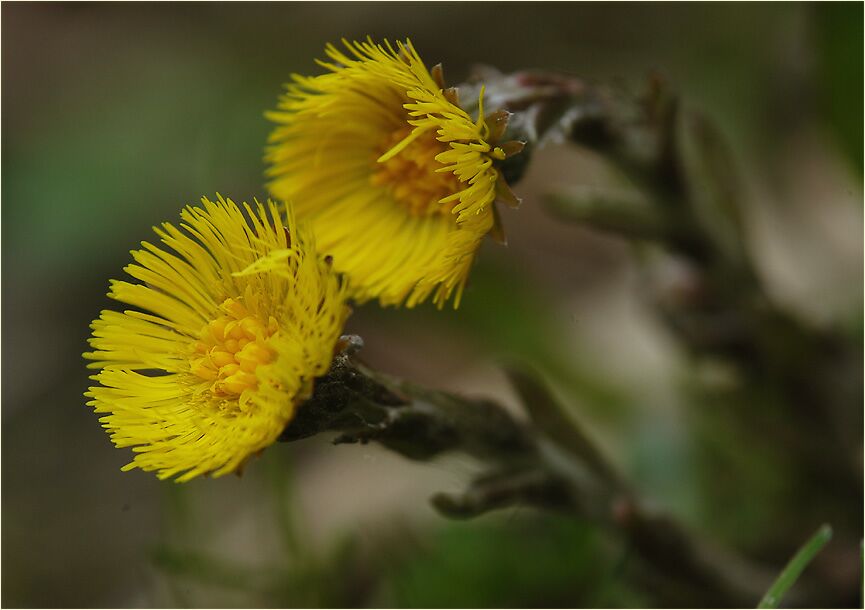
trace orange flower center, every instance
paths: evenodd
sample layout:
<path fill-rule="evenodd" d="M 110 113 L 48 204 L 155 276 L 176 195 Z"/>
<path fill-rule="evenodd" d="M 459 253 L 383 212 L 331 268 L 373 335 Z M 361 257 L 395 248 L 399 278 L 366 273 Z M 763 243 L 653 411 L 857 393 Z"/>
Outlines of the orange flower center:
<path fill-rule="evenodd" d="M 434 158 L 448 149 L 447 145 L 437 140 L 434 131 L 427 131 L 412 141 L 395 155 L 381 162 L 377 160 L 382 154 L 386 153 L 410 135 L 413 128 L 406 126 L 391 132 L 382 142 L 373 161 L 373 173 L 370 180 L 373 185 L 386 188 L 393 198 L 415 216 L 429 216 L 435 214 L 449 214 L 456 202 L 449 204 L 440 204 L 439 200 L 462 189 L 458 179 L 450 172 L 436 172 L 444 166 Z"/>
<path fill-rule="evenodd" d="M 276 319 L 271 318 L 267 325 L 257 317 L 253 315 L 239 302 L 229 298 L 222 303 L 220 310 L 225 314 L 218 317 L 205 326 L 200 339 L 195 345 L 195 354 L 191 360 L 191 372 L 201 378 L 211 382 L 211 390 L 214 394 L 222 396 L 240 395 L 244 390 L 256 388 L 258 383 L 255 371 L 258 366 L 272 362 L 276 354 L 267 345 L 267 339 L 277 331 Z"/>

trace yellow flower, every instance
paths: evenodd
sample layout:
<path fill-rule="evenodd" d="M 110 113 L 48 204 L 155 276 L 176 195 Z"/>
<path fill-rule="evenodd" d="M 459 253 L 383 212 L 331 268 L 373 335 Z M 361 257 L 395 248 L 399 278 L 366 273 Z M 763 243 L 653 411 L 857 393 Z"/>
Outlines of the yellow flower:
<path fill-rule="evenodd" d="M 410 42 L 379 45 L 370 40 L 361 43 L 344 41 L 347 54 L 328 44 L 325 52 L 332 62 L 318 61 L 329 72 L 315 77 L 295 76 L 269 118 L 278 125 L 271 135 L 266 155 L 272 196 L 293 202 L 299 217 L 310 218 L 321 250 L 333 256 L 335 268 L 348 276 L 350 295 L 360 302 L 377 297 L 383 305 L 416 305 L 431 295 L 439 308 L 454 293 L 457 306 L 474 257 L 484 235 L 497 227 L 493 204 L 498 194 L 510 193 L 494 163 L 518 151 L 521 146 L 496 146 L 496 139 L 503 134 L 508 113 L 498 112 L 485 118 L 481 90 L 476 121 L 458 105 L 456 90 L 444 88 L 439 66 L 429 72 Z"/>
<path fill-rule="evenodd" d="M 105 311 L 92 323 L 91 352 L 83 354 L 99 372 L 90 378 L 98 383 L 85 394 L 97 413 L 107 413 L 100 420 L 117 447 L 132 447 L 137 455 L 123 469 L 139 468 L 183 481 L 205 474 L 223 475 L 239 468 L 249 456 L 274 442 L 292 417 L 298 404 L 310 395 L 313 379 L 327 371 L 348 310 L 344 303 L 344 290 L 328 262 L 317 257 L 311 236 L 296 225 L 290 208 L 284 219 L 275 204 L 244 206 L 247 216 L 234 202 L 219 197 L 217 203 L 202 198 L 202 207 L 188 207 L 181 212 L 182 230 L 167 222 L 154 229 L 164 246 L 142 242 L 143 249 L 131 252 L 135 262 L 123 269 L 142 284 L 113 280 L 108 296 L 137 310 Z"/>

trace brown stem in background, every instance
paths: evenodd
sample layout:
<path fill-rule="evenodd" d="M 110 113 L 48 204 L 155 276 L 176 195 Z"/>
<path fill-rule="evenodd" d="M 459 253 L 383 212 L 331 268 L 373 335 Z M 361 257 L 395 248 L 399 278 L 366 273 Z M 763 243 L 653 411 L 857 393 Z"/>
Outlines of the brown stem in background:
<path fill-rule="evenodd" d="M 674 256 L 685 270 L 674 285 L 649 285 L 655 308 L 673 334 L 697 358 L 721 360 L 733 365 L 741 380 L 742 396 L 767 396 L 774 406 L 737 409 L 736 398 L 728 398 L 728 421 L 745 432 L 784 452 L 804 493 L 788 501 L 811 504 L 814 496 L 829 513 L 813 516 L 817 520 L 831 520 L 854 541 L 861 537 L 863 388 L 861 337 L 851 337 L 839 329 L 815 327 L 771 299 L 749 251 L 744 211 L 749 204 L 734 158 L 723 137 L 708 120 L 683 106 L 658 78 L 651 78 L 646 94 L 639 96 L 554 73 L 530 71 L 506 75 L 483 68 L 488 107 L 503 107 L 515 113 L 511 123 L 532 146 L 549 141 L 571 142 L 599 154 L 620 172 L 626 184 L 615 188 L 581 188 L 550 194 L 549 208 L 558 218 L 616 234 L 626 239 L 658 244 Z M 791 541 L 816 523 L 795 523 L 796 534 L 782 537 Z"/>

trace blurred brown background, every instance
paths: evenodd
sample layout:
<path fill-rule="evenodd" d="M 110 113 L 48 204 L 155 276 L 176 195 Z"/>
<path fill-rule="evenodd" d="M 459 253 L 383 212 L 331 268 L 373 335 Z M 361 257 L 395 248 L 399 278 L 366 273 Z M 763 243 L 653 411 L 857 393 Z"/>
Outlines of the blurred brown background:
<path fill-rule="evenodd" d="M 120 473 L 130 453 L 114 449 L 81 396 L 88 383 L 82 358 L 90 320 L 106 305 L 107 279 L 120 276 L 129 252 L 158 222 L 176 219 L 181 206 L 218 192 L 239 200 L 264 197 L 262 151 L 269 127 L 263 116 L 292 72 L 315 73 L 324 44 L 342 38 L 410 38 L 429 66 L 442 60 L 449 82 L 459 82 L 476 62 L 508 70 L 524 67 L 557 68 L 594 80 L 639 88 L 650 72 L 661 73 L 691 107 L 702 109 L 726 133 L 747 182 L 749 242 L 775 297 L 805 318 L 862 336 L 862 5 L 762 3 L 283 3 L 70 4 L 5 2 L 2 7 L 3 211 L 2 603 L 6 606 L 83 606 L 365 604 L 402 605 L 602 605 L 653 604 L 652 598 L 616 579 L 617 549 L 602 579 L 580 581 L 580 560 L 590 565 L 599 542 L 589 525 L 573 534 L 571 573 L 515 577 L 496 549 L 561 556 L 554 537 L 530 548 L 485 531 L 521 521 L 519 509 L 453 527 L 432 512 L 426 498 L 436 490 L 457 491 L 475 466 L 459 457 L 420 467 L 372 447 L 331 447 L 324 437 L 272 448 L 243 475 L 176 486 L 141 472 Z M 515 402 L 495 362 L 504 356 L 526 359 L 552 376 L 612 458 L 645 493 L 689 523 L 747 548 L 747 538 L 777 516 L 731 493 L 726 506 L 709 505 L 699 491 L 705 483 L 680 386 L 694 368 L 647 306 L 632 247 L 619 240 L 555 222 L 543 211 L 539 195 L 556 186 L 604 182 L 609 174 L 599 158 L 580 150 L 551 147 L 539 152 L 516 191 L 525 199 L 521 210 L 503 213 L 510 246 L 485 245 L 460 310 L 379 311 L 372 305 L 357 310 L 347 328 L 366 339 L 365 360 L 379 369 L 437 387 Z M 394 567 L 340 559 L 345 538 L 374 557 L 411 539 L 413 546 Z M 760 471 L 760 463 L 730 464 L 730 468 Z M 728 523 L 710 523 L 718 512 L 728 513 Z M 300 550 L 284 540 L 300 532 Z M 352 582 L 343 597 L 326 595 Z M 842 569 L 859 570 L 857 555 Z"/>

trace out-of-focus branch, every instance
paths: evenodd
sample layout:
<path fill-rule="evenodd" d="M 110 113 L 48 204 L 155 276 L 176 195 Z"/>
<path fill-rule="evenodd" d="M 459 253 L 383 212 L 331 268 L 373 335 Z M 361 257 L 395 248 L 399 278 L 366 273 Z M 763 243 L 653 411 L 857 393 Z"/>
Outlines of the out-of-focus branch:
<path fill-rule="evenodd" d="M 655 209 L 632 189 L 616 189 L 591 186 L 576 187 L 564 192 L 558 192 L 548 195 L 546 202 L 550 210 L 558 217 L 565 221 L 581 223 L 598 230 L 612 232 L 629 238 L 656 241 L 663 241 L 669 237 L 669 226 L 659 211 Z"/>
<path fill-rule="evenodd" d="M 359 443 L 376 442 L 412 460 L 428 460 L 448 452 L 460 452 L 473 456 L 487 469 L 460 494 L 435 494 L 431 502 L 442 514 L 454 518 L 470 518 L 498 508 L 519 505 L 571 513 L 594 520 L 623 536 L 653 573 L 684 602 L 742 606 L 754 604 L 770 581 L 772 574 L 741 559 L 720 552 L 697 540 L 670 518 L 648 511 L 588 437 L 533 375 L 513 369 L 508 373 L 532 420 L 520 421 L 497 403 L 431 390 L 374 372 L 344 352 L 337 355 L 329 372 L 317 382 L 314 395 L 298 409 L 297 415 L 280 439 L 290 441 L 325 432 L 338 432 L 335 443 Z"/>
<path fill-rule="evenodd" d="M 837 481 L 836 489 L 861 489 L 862 369 L 861 341 L 852 341 L 837 329 L 818 327 L 796 317 L 772 299 L 747 248 L 747 228 L 743 220 L 747 196 L 733 156 L 723 137 L 709 120 L 681 104 L 659 78 L 652 78 L 641 96 L 556 73 L 529 70 L 506 75 L 486 68 L 478 73 L 485 83 L 489 107 L 504 107 L 516 114 L 510 123 L 531 146 L 551 141 L 572 142 L 596 153 L 618 169 L 624 180 L 622 187 L 578 188 L 551 194 L 547 202 L 555 216 L 630 239 L 655 242 L 675 256 L 689 273 L 680 274 L 677 285 L 655 286 L 655 304 L 661 317 L 694 355 L 724 359 L 733 364 L 746 384 L 774 393 L 791 425 L 780 426 L 761 421 L 757 412 L 751 425 L 765 429 L 766 437 L 789 452 L 803 472 L 821 472 L 813 487 L 818 488 L 827 475 Z M 850 501 L 847 494 L 838 498 L 839 505 Z M 861 496 L 852 516 L 861 513 Z"/>

